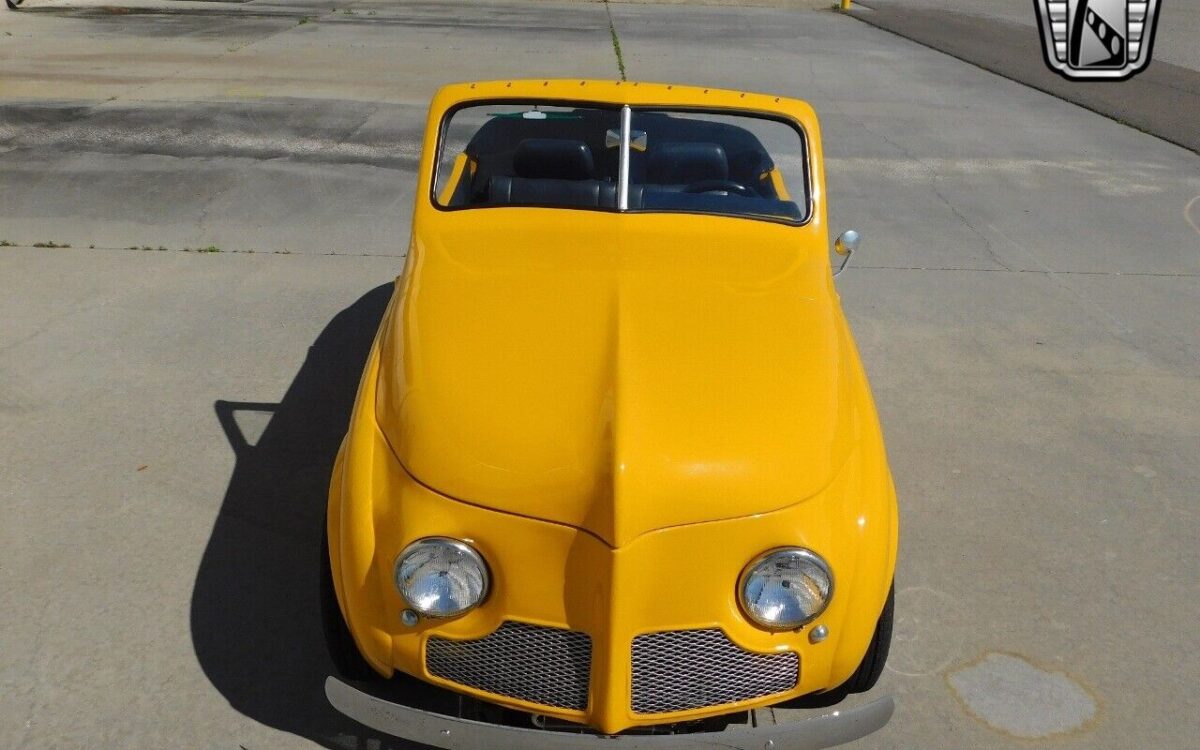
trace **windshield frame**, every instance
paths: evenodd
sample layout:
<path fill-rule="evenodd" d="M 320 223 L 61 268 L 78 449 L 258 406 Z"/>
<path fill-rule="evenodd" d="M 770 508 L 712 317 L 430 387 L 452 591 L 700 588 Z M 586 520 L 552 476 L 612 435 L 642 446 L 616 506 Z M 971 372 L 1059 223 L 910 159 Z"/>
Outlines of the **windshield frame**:
<path fill-rule="evenodd" d="M 796 228 L 808 226 L 815 216 L 815 178 L 810 137 L 803 123 L 784 114 L 748 108 L 639 103 L 635 105 L 580 99 L 517 97 L 476 98 L 457 102 L 443 112 L 439 125 L 427 195 L 430 203 L 435 210 L 443 212 L 503 208 L 536 208 L 636 215 L 662 215 L 679 214 L 722 217 L 774 223 Z M 471 205 L 451 206 L 440 203 L 437 188 L 449 124 L 457 112 L 470 107 L 485 107 L 492 105 L 513 105 L 579 107 L 617 112 L 620 131 L 617 198 L 615 207 L 600 207 L 547 204 Z M 794 201 L 802 211 L 803 218 L 798 221 L 779 216 L 680 209 L 632 209 L 628 208 L 629 188 L 631 124 L 633 116 L 639 112 L 657 112 L 669 114 L 736 116 L 776 122 L 792 129 L 799 138 L 802 156 L 803 174 L 800 181 L 804 194 L 804 201 Z"/>

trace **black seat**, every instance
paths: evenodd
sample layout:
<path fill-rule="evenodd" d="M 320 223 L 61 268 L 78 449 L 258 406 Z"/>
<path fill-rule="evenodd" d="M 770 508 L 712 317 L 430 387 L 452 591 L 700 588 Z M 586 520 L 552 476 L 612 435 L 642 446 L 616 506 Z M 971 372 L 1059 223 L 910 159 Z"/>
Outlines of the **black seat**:
<path fill-rule="evenodd" d="M 596 208 L 615 208 L 615 185 L 594 180 L 569 180 L 495 176 L 489 180 L 487 202 L 494 205 L 499 204 L 533 205 Z"/>
<path fill-rule="evenodd" d="M 541 205 L 592 208 L 615 208 L 615 184 L 594 179 L 595 167 L 592 152 L 584 141 L 560 139 L 533 138 L 521 140 L 514 153 L 512 166 L 515 176 L 493 175 L 488 182 L 487 199 L 488 204 Z"/>
<path fill-rule="evenodd" d="M 647 155 L 646 182 L 657 185 L 683 186 L 707 180 L 725 180 L 729 178 L 729 165 L 725 150 L 720 144 L 703 142 L 664 142 L 650 149 Z"/>
<path fill-rule="evenodd" d="M 520 140 L 513 157 L 513 173 L 519 177 L 541 179 L 574 180 L 589 180 L 595 177 L 594 159 L 590 148 L 584 141 L 576 140 L 537 138 Z"/>
<path fill-rule="evenodd" d="M 644 190 L 631 193 L 630 206 L 641 210 L 676 211 L 715 214 L 739 215 L 776 218 L 797 222 L 803 220 L 803 212 L 795 202 L 761 197 L 745 197 L 731 194 L 693 193 L 655 189 L 653 185 Z"/>

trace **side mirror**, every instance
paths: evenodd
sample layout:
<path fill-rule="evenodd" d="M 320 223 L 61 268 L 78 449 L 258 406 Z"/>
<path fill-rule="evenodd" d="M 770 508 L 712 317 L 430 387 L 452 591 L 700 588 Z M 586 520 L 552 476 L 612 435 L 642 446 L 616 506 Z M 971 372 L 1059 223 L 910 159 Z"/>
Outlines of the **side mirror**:
<path fill-rule="evenodd" d="M 835 242 L 834 246 L 834 250 L 838 255 L 842 256 L 842 261 L 840 265 L 833 273 L 835 277 L 843 271 L 848 265 L 851 255 L 858 250 L 860 242 L 860 236 L 858 232 L 854 230 L 847 230 L 840 235 Z"/>

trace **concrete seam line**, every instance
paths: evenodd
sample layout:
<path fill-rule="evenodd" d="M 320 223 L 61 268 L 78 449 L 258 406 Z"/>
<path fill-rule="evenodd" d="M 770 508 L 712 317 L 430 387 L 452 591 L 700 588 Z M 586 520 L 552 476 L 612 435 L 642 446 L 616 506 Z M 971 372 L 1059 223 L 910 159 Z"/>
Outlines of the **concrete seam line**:
<path fill-rule="evenodd" d="M 608 20 L 612 44 L 617 63 L 621 81 L 626 81 L 626 71 L 619 39 L 615 26 L 613 17 L 611 11 L 609 0 L 603 0 Z"/>

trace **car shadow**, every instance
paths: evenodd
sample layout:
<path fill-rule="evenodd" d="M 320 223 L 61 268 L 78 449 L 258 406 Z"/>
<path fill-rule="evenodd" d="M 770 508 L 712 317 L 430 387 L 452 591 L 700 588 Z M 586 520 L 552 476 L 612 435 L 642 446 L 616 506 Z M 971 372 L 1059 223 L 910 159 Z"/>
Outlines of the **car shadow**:
<path fill-rule="evenodd" d="M 328 748 L 411 748 L 415 745 L 380 735 L 339 714 L 325 700 L 323 683 L 333 669 L 326 645 L 320 605 L 319 560 L 328 484 L 335 455 L 346 429 L 364 363 L 392 291 L 391 283 L 374 288 L 333 318 L 317 338 L 287 392 L 278 404 L 218 400 L 214 405 L 217 419 L 236 455 L 236 463 L 197 574 L 191 602 L 191 630 L 196 657 L 209 680 L 237 711 L 263 724 L 308 738 Z M 270 418 L 257 440 L 247 438 L 241 424 L 261 421 Z M 406 691 L 404 680 L 394 680 L 384 686 L 392 696 Z"/>

